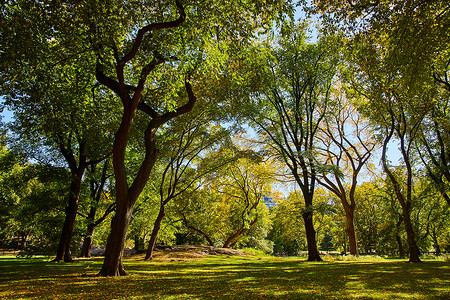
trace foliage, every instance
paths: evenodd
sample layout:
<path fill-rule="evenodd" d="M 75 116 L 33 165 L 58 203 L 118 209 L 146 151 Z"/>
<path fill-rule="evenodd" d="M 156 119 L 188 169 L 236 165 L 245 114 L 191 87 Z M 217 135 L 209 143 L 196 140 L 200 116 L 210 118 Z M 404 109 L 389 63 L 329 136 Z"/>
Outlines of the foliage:
<path fill-rule="evenodd" d="M 198 191 L 188 194 L 180 203 L 178 211 L 184 221 L 184 225 L 188 228 L 202 234 L 205 238 L 209 238 L 214 245 L 230 247 L 247 245 L 271 252 L 270 244 L 264 241 L 270 225 L 265 206 L 262 200 L 262 195 L 270 189 L 271 181 L 270 177 L 271 167 L 269 163 L 256 162 L 248 158 L 241 158 L 219 170 L 215 171 L 205 178 L 206 181 Z"/>
<path fill-rule="evenodd" d="M 2 192 L 2 207 L 6 210 L 2 212 L 0 238 L 5 246 L 26 251 L 27 255 L 34 254 L 48 254 L 49 250 L 54 251 L 56 246 L 60 226 L 64 211 L 64 200 L 66 193 L 66 183 L 68 175 L 65 169 L 42 165 L 20 162 L 20 159 L 11 159 L 8 163 L 11 167 L 6 170 L 1 170 L 0 188 Z M 0 159 L 7 158 L 12 152 L 4 148 Z M 17 154 L 16 158 L 21 157 Z"/>

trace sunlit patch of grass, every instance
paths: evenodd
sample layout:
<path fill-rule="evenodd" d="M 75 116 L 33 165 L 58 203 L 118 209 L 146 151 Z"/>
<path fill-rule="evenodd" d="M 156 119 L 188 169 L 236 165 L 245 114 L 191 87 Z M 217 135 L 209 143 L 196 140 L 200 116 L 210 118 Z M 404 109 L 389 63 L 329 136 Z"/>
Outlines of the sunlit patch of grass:
<path fill-rule="evenodd" d="M 216 299 L 419 299 L 444 299 L 450 297 L 450 265 L 442 260 L 433 259 L 422 264 L 408 264 L 403 260 L 326 261 L 321 263 L 309 263 L 300 258 L 253 257 L 238 257 L 217 255 L 182 261 L 145 261 L 134 258 L 127 258 L 124 262 L 125 268 L 131 275 L 119 278 L 101 278 L 95 276 L 102 265 L 102 260 L 80 261 L 73 263 L 51 263 L 43 259 L 30 259 L 0 258 L 0 299 L 34 298 L 59 299 Z"/>
<path fill-rule="evenodd" d="M 358 262 L 362 262 L 366 261 L 369 262 L 382 261 L 386 260 L 386 259 L 380 256 L 370 255 L 362 255 L 358 256 L 352 255 L 347 255 L 343 256 L 339 255 L 327 255 L 323 257 L 324 262 L 325 261 L 331 261 L 329 262 L 338 261 L 344 261 L 348 262 L 349 261 Z"/>

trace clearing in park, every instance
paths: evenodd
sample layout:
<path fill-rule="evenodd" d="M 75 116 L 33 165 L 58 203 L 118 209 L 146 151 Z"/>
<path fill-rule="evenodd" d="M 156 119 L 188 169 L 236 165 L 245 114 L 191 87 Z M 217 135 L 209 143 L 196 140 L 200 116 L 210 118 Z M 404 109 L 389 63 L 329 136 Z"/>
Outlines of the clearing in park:
<path fill-rule="evenodd" d="M 324 262 L 316 263 L 307 262 L 302 257 L 278 257 L 243 255 L 216 254 L 200 249 L 189 251 L 159 251 L 151 262 L 144 261 L 142 255 L 135 255 L 125 258 L 124 263 L 129 276 L 117 278 L 96 277 L 102 263 L 102 258 L 78 260 L 73 263 L 51 263 L 48 258 L 39 258 L 19 259 L 12 255 L 0 256 L 0 299 L 7 299 L 354 299 L 450 299 L 450 263 L 444 259 L 424 259 L 424 263 L 418 264 L 407 263 L 403 260 L 386 259 L 375 257 L 363 257 L 356 259 L 347 259 L 340 257 L 325 257 Z"/>

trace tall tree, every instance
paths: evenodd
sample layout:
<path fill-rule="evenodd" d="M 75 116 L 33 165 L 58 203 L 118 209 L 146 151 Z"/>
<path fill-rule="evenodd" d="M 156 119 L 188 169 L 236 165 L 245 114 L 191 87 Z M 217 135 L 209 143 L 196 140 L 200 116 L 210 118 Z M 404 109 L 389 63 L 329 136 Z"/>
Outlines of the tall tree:
<path fill-rule="evenodd" d="M 350 38 L 350 45 L 364 42 L 368 39 L 381 41 L 386 50 L 383 55 L 384 63 L 390 74 L 401 74 L 405 84 L 404 88 L 420 90 L 425 89 L 435 97 L 435 103 L 422 128 L 423 132 L 420 145 L 421 155 L 430 175 L 450 204 L 447 188 L 444 181 L 448 181 L 448 147 L 446 142 L 448 129 L 447 106 L 450 88 L 448 77 L 450 62 L 450 35 L 447 28 L 450 23 L 450 11 L 448 1 L 441 0 L 431 1 L 414 0 L 385 2 L 381 1 L 349 0 L 318 0 L 308 9 L 312 12 L 321 14 L 326 29 L 330 30 L 343 29 Z"/>
<path fill-rule="evenodd" d="M 223 55 L 235 53 L 259 32 L 272 28 L 273 20 L 282 18 L 286 12 L 291 13 L 290 1 L 257 1 L 233 3 L 226 1 L 160 1 L 156 3 L 122 1 L 111 3 L 86 0 L 80 3 L 69 1 L 50 1 L 21 1 L 15 8 L 28 16 L 30 4 L 38 20 L 44 23 L 51 19 L 51 26 L 45 27 L 47 36 L 35 35 L 36 39 L 50 42 L 60 47 L 59 53 L 65 53 L 81 62 L 80 55 L 86 53 L 96 62 L 83 75 L 94 75 L 104 89 L 113 92 L 122 104 L 122 111 L 118 115 L 121 121 L 115 134 L 113 146 L 113 162 L 116 184 L 116 213 L 113 219 L 104 262 L 100 275 L 113 276 L 126 274 L 122 264 L 123 248 L 133 208 L 146 183 L 157 157 L 156 139 L 158 128 L 169 121 L 191 110 L 196 100 L 189 77 L 194 75 L 194 70 L 209 69 L 213 75 L 219 73 Z M 128 173 L 124 163 L 129 139 L 136 128 L 134 120 L 139 115 L 148 116 L 147 125 L 140 127 L 143 131 L 142 159 L 139 170 L 134 174 Z M 112 100 L 105 108 L 115 107 Z M 207 59 L 209 64 L 202 64 Z M 31 48 L 34 40 L 30 40 Z"/>
<path fill-rule="evenodd" d="M 71 242 L 76 215 L 78 210 L 82 178 L 87 167 L 100 161 L 106 156 L 112 141 L 111 129 L 116 119 L 109 114 L 103 101 L 108 98 L 107 94 L 101 93 L 95 85 L 95 76 L 88 71 L 94 66 L 95 57 L 85 50 L 80 50 L 76 54 L 65 51 L 63 43 L 58 40 L 59 34 L 51 29 L 58 25 L 58 16 L 61 12 L 60 7 L 56 6 L 49 12 L 44 4 L 36 1 L 17 1 L 2 7 L 4 29 L 1 36 L 4 49 L 0 55 L 1 62 L 4 67 L 1 71 L 1 92 L 5 97 L 5 103 L 14 114 L 14 121 L 9 125 L 24 148 L 28 149 L 32 158 L 40 160 L 46 156 L 47 162 L 60 163 L 58 156 L 62 157 L 72 175 L 68 191 L 66 213 L 55 261 L 71 261 Z"/>
<path fill-rule="evenodd" d="M 338 99 L 334 111 L 326 121 L 324 128 L 324 137 L 322 138 L 323 150 L 320 155 L 324 157 L 324 168 L 318 180 L 321 184 L 336 195 L 340 200 L 344 208 L 346 219 L 346 232 L 348 237 L 351 255 L 358 255 L 357 239 L 354 224 L 354 217 L 356 206 L 355 192 L 357 185 L 358 175 L 371 156 L 375 146 L 375 142 L 371 137 L 371 131 L 369 125 L 350 103 L 343 100 L 343 95 L 337 95 Z M 348 185 L 344 182 L 350 177 Z"/>
<path fill-rule="evenodd" d="M 111 203 L 111 201 L 107 201 L 109 197 L 107 193 L 112 191 L 106 191 L 109 181 L 108 179 L 113 175 L 109 174 L 110 159 L 108 158 L 103 161 L 103 165 L 99 173 L 97 169 L 97 164 L 92 164 L 88 169 L 89 198 L 87 202 L 87 214 L 83 215 L 80 211 L 79 214 L 85 217 L 87 225 L 86 231 L 80 253 L 80 257 L 91 257 L 91 245 L 92 245 L 95 228 L 103 222 L 115 209 L 115 203 Z M 104 206 L 102 214 L 99 218 L 97 214 L 100 210 Z M 111 185 L 109 185 L 110 189 Z"/>
<path fill-rule="evenodd" d="M 164 124 L 192 110 L 197 100 L 189 79 L 204 57 L 204 52 L 209 50 L 213 56 L 228 51 L 236 51 L 238 45 L 245 44 L 252 36 L 255 30 L 283 12 L 279 9 L 285 7 L 285 2 L 280 3 L 272 2 L 260 5 L 264 2 L 241 3 L 237 5 L 222 1 L 218 2 L 208 1 L 193 4 L 177 0 L 160 2 L 156 10 L 152 7 L 142 6 L 137 7 L 132 3 L 124 2 L 119 5 L 103 4 L 88 5 L 86 10 L 82 9 L 89 32 L 90 44 L 97 58 L 96 77 L 99 82 L 114 92 L 122 102 L 123 107 L 121 123 L 116 133 L 113 148 L 113 161 L 116 185 L 116 212 L 111 225 L 111 234 L 107 244 L 104 264 L 99 274 L 105 276 L 126 275 L 122 263 L 123 248 L 131 215 L 136 201 L 143 189 L 158 156 L 156 144 L 157 131 Z M 124 164 L 127 145 L 136 115 L 138 111 L 150 118 L 144 129 L 143 159 L 138 172 L 134 175 L 131 184 Z M 129 18 L 119 18 L 117 23 L 109 24 L 110 20 L 104 16 L 119 16 L 125 8 Z M 164 67 L 167 72 L 157 72 Z M 137 14 L 136 19 L 130 16 Z M 187 13 L 192 14 L 187 19 Z M 136 33 L 131 37 L 130 32 Z M 130 25 L 132 19 L 136 21 Z"/>
<path fill-rule="evenodd" d="M 360 91 L 372 101 L 372 110 L 368 115 L 384 128 L 382 161 L 383 167 L 392 183 L 397 198 L 402 207 L 403 219 L 408 238 L 411 262 L 419 262 L 419 253 L 410 217 L 410 211 L 412 198 L 414 150 L 413 146 L 418 137 L 420 123 L 430 108 L 431 100 L 435 93 L 433 81 L 442 78 L 435 73 L 440 61 L 448 61 L 448 44 L 450 36 L 445 28 L 450 19 L 449 7 L 447 1 L 422 1 L 418 0 L 389 2 L 375 1 L 336 1 L 316 1 L 316 10 L 324 12 L 327 28 L 340 27 L 352 36 L 350 46 L 358 54 L 349 57 L 360 67 L 355 74 L 357 85 L 364 86 Z M 406 182 L 402 182 L 396 177 L 386 156 L 389 143 L 394 136 L 399 140 L 401 154 L 406 171 L 405 176 Z"/>
<path fill-rule="evenodd" d="M 270 190 L 272 167 L 269 163 L 262 163 L 246 157 L 237 159 L 211 174 L 206 179 L 207 181 L 202 188 L 190 195 L 178 204 L 178 212 L 182 217 L 185 227 L 202 235 L 210 245 L 218 244 L 226 248 L 233 247 L 240 242 L 245 235 L 258 224 L 265 222 L 263 208 L 262 195 Z M 216 154 L 222 155 L 222 150 Z M 263 223 L 263 227 L 268 225 Z"/>
<path fill-rule="evenodd" d="M 441 88 L 436 94 L 429 113 L 425 117 L 421 125 L 419 132 L 420 137 L 417 143 L 417 148 L 421 159 L 427 170 L 429 176 L 437 187 L 450 207 L 450 194 L 449 190 L 450 174 L 450 129 L 448 105 L 450 98 L 450 89 Z M 448 69 L 445 73 L 449 72 Z"/>
<path fill-rule="evenodd" d="M 205 104 L 199 107 L 191 116 L 181 117 L 173 123 L 165 130 L 172 135 L 167 134 L 164 144 L 160 148 L 163 152 L 162 157 L 160 161 L 163 166 L 162 174 L 160 174 L 158 192 L 160 203 L 159 212 L 154 224 L 145 259 L 152 259 L 153 255 L 153 251 L 163 218 L 165 217 L 167 204 L 176 200 L 182 194 L 200 188 L 202 178 L 227 164 L 235 159 L 233 154 L 228 157 L 223 151 L 219 151 L 215 157 L 207 154 L 215 149 L 222 149 L 232 144 L 230 137 L 230 132 L 226 129 L 220 126 L 209 123 L 212 118 L 209 114 L 212 109 Z"/>
<path fill-rule="evenodd" d="M 331 93 L 336 67 L 337 58 L 331 45 L 324 38 L 316 44 L 308 44 L 306 40 L 306 29 L 304 24 L 284 26 L 278 41 L 278 48 L 273 49 L 269 62 L 263 62 L 265 71 L 263 81 L 265 86 L 255 98 L 256 109 L 261 111 L 257 114 L 249 115 L 249 118 L 264 139 L 266 145 L 273 150 L 280 159 L 286 165 L 303 193 L 305 207 L 302 215 L 306 231 L 308 246 L 308 261 L 321 261 L 317 248 L 316 235 L 313 223 L 313 201 L 320 165 L 316 157 L 317 138 L 322 125 L 329 110 Z"/>

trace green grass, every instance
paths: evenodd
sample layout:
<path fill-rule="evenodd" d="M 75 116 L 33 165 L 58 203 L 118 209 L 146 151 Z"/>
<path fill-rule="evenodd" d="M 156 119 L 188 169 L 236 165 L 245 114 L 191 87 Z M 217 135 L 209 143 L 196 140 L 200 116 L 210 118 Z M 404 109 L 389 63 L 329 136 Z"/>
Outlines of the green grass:
<path fill-rule="evenodd" d="M 102 260 L 79 261 L 72 263 L 52 263 L 44 259 L 19 259 L 3 256 L 0 260 L 0 299 L 186 299 L 354 299 L 450 299 L 450 264 L 442 260 L 428 260 L 421 264 L 409 264 L 399 260 L 330 261 L 319 263 L 310 263 L 298 258 L 246 257 L 211 256 L 196 260 L 147 262 L 137 259 L 127 259 L 124 263 L 129 276 L 118 278 L 100 278 L 95 276 L 101 266 Z"/>

